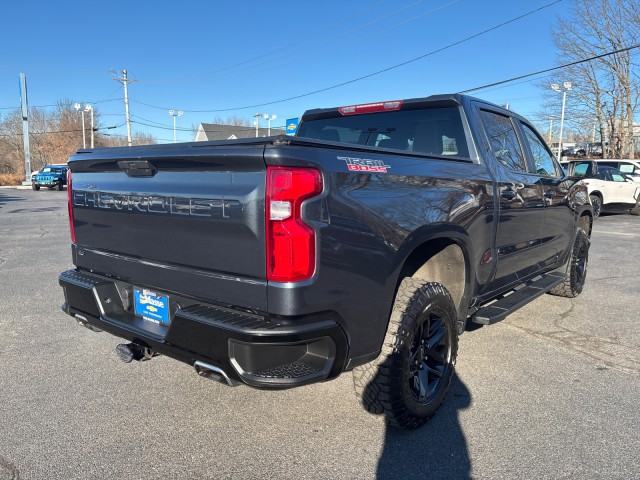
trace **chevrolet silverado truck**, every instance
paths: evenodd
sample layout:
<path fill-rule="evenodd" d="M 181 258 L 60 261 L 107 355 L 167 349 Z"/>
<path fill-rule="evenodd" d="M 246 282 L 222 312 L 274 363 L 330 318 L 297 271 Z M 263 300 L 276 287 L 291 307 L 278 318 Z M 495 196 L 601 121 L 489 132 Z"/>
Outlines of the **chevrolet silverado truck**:
<path fill-rule="evenodd" d="M 43 186 L 51 190 L 55 188 L 60 191 L 63 190 L 67 182 L 67 165 L 47 165 L 41 169 L 38 173 L 32 176 L 32 189 L 38 191 Z"/>
<path fill-rule="evenodd" d="M 79 150 L 69 161 L 68 199 L 74 268 L 59 275 L 65 299 L 62 309 L 82 325 L 126 340 L 115 348 L 123 361 L 149 360 L 159 353 L 191 365 L 199 375 L 231 386 L 243 384 L 259 388 L 288 388 L 331 379 L 352 370 L 356 394 L 367 411 L 384 416 L 391 426 L 415 429 L 432 417 L 443 401 L 451 382 L 460 336 L 469 322 L 493 324 L 546 292 L 572 298 L 581 292 L 585 282 L 593 214 L 585 185 L 570 180 L 536 130 L 525 119 L 512 112 L 471 97 L 455 94 L 306 111 L 296 136 L 163 145 Z"/>

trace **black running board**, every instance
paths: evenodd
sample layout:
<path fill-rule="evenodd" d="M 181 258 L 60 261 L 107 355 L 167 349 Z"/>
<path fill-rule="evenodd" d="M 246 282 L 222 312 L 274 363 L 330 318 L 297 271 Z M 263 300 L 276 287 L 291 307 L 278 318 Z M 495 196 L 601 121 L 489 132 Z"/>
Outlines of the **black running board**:
<path fill-rule="evenodd" d="M 565 275 L 561 273 L 554 272 L 543 275 L 534 281 L 523 285 L 514 290 L 503 295 L 496 301 L 479 309 L 472 318 L 472 322 L 483 325 L 488 325 L 496 323 L 503 320 L 510 314 L 537 298 L 546 293 L 564 281 Z"/>

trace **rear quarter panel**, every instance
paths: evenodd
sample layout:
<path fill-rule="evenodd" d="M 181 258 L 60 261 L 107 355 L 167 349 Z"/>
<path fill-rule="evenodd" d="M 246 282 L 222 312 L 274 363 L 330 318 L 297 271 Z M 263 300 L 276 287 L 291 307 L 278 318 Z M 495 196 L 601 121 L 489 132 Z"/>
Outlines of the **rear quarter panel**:
<path fill-rule="evenodd" d="M 320 168 L 323 174 L 325 195 L 307 202 L 303 211 L 304 220 L 316 229 L 319 255 L 315 275 L 306 286 L 281 284 L 270 284 L 268 288 L 269 311 L 283 315 L 322 310 L 335 311 L 351 336 L 352 357 L 366 354 L 379 347 L 385 331 L 401 268 L 413 250 L 428 240 L 436 238 L 453 238 L 465 252 L 469 266 L 468 277 L 472 284 L 485 282 L 491 276 L 493 265 L 487 265 L 477 270 L 472 266 L 479 265 L 483 254 L 490 249 L 493 239 L 494 198 L 492 192 L 492 180 L 484 167 L 479 163 L 376 152 L 357 153 L 339 148 L 303 148 L 295 147 L 266 149 L 265 158 L 267 165 L 294 165 Z M 368 159 L 386 166 L 384 172 L 368 173 L 348 171 L 346 158 Z"/>

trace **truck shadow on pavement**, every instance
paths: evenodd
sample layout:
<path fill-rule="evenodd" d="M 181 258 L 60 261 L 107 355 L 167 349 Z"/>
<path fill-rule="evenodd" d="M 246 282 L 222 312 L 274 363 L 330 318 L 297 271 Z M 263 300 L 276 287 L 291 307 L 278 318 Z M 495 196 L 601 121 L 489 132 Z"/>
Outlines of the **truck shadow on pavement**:
<path fill-rule="evenodd" d="M 381 480 L 414 478 L 427 479 L 471 479 L 471 463 L 466 441 L 459 420 L 459 412 L 471 406 L 471 393 L 455 372 L 450 388 L 444 403 L 433 418 L 424 426 L 416 430 L 406 431 L 387 426 L 386 428 L 384 444 L 378 464 L 376 478 Z"/>
<path fill-rule="evenodd" d="M 13 201 L 21 201 L 25 200 L 25 198 L 8 195 L 4 193 L 0 192 L 0 208 L 1 208 L 6 204 Z"/>

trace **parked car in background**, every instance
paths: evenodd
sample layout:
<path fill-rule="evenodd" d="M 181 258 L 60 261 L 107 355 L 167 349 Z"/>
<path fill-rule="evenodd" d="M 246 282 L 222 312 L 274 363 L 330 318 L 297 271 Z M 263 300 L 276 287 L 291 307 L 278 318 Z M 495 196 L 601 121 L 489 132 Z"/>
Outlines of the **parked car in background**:
<path fill-rule="evenodd" d="M 585 157 L 586 155 L 586 150 L 584 146 L 571 146 L 561 152 L 562 156 L 575 157 Z"/>
<path fill-rule="evenodd" d="M 636 182 L 629 176 L 617 169 L 594 160 L 577 160 L 561 163 L 571 178 L 583 180 L 587 186 L 590 200 L 593 206 L 594 217 L 598 216 L 602 213 L 627 213 L 637 205 L 640 195 L 640 184 Z"/>
<path fill-rule="evenodd" d="M 46 187 L 50 190 L 56 188 L 61 191 L 67 183 L 67 172 L 68 168 L 66 164 L 57 164 L 55 165 L 50 165 L 43 167 L 36 175 L 32 174 L 32 189 L 36 191 L 40 189 L 40 187 Z"/>

